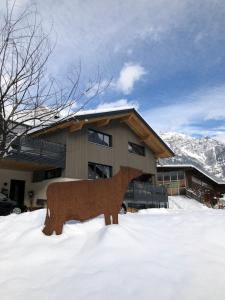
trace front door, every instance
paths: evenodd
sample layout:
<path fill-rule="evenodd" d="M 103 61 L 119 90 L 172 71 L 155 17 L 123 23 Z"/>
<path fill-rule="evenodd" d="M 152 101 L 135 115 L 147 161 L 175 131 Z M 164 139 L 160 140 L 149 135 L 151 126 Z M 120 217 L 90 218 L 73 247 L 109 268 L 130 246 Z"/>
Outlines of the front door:
<path fill-rule="evenodd" d="M 17 204 L 21 209 L 24 203 L 25 184 L 25 181 L 23 180 L 11 180 L 10 189 L 10 199 L 11 199 L 17 202 Z"/>

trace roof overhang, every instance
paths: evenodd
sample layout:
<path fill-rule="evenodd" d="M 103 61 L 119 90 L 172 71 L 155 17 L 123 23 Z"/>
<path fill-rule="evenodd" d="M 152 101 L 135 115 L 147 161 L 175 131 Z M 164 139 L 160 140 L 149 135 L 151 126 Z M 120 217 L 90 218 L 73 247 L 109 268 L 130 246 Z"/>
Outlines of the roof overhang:
<path fill-rule="evenodd" d="M 137 112 L 135 109 L 124 109 L 126 110 L 112 111 L 80 115 L 74 117 L 63 121 L 58 122 L 50 126 L 32 133 L 32 137 L 37 137 L 50 134 L 59 130 L 67 129 L 72 133 L 81 130 L 84 126 L 88 124 L 92 124 L 100 128 L 100 127 L 108 125 L 111 121 L 116 120 L 122 123 L 127 124 L 140 139 L 143 142 L 149 147 L 154 154 L 156 158 L 167 158 L 175 155 L 172 151 L 162 140 L 156 133 Z"/>

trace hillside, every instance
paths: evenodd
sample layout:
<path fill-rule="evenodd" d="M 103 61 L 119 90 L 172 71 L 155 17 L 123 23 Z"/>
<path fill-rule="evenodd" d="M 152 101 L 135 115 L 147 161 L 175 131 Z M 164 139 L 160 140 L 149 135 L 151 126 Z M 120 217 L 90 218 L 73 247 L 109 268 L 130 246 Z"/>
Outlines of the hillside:
<path fill-rule="evenodd" d="M 225 144 L 211 138 L 196 138 L 188 136 L 183 134 L 172 132 L 168 132 L 166 133 L 161 133 L 160 135 L 165 142 L 169 145 L 176 155 L 175 157 L 167 159 L 160 160 L 160 164 L 190 164 L 195 165 L 208 172 L 220 179 L 225 179 Z"/>

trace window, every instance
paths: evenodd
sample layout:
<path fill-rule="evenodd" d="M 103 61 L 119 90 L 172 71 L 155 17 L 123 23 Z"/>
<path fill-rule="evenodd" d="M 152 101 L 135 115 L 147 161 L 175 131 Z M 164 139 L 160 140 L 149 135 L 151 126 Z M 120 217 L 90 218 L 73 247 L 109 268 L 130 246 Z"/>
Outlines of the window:
<path fill-rule="evenodd" d="M 56 168 L 58 169 L 54 169 L 43 171 L 35 171 L 33 174 L 33 182 L 38 182 L 42 181 L 46 179 L 50 179 L 54 178 L 61 177 L 62 169 L 60 168 Z"/>
<path fill-rule="evenodd" d="M 158 173 L 157 175 L 157 179 L 159 182 L 163 181 L 163 174 L 162 173 Z"/>
<path fill-rule="evenodd" d="M 134 143 L 128 142 L 128 150 L 130 153 L 134 153 L 142 156 L 145 156 L 145 150 L 144 146 L 138 145 Z"/>
<path fill-rule="evenodd" d="M 175 171 L 171 172 L 170 173 L 171 177 L 171 181 L 177 181 L 177 172 Z"/>
<path fill-rule="evenodd" d="M 179 180 L 183 180 L 184 178 L 184 172 L 182 171 L 178 171 L 178 178 Z"/>
<path fill-rule="evenodd" d="M 88 131 L 88 141 L 94 143 L 105 146 L 110 147 L 112 147 L 112 136 L 107 134 L 90 129 Z"/>
<path fill-rule="evenodd" d="M 54 169 L 46 171 L 45 172 L 45 179 L 49 179 L 56 178 L 61 176 L 61 169 L 57 168 L 59 169 Z"/>
<path fill-rule="evenodd" d="M 88 165 L 88 178 L 91 179 L 108 178 L 112 176 L 112 167 L 107 165 L 98 164 L 89 162 Z"/>
<path fill-rule="evenodd" d="M 170 181 L 170 173 L 164 173 L 164 181 Z"/>

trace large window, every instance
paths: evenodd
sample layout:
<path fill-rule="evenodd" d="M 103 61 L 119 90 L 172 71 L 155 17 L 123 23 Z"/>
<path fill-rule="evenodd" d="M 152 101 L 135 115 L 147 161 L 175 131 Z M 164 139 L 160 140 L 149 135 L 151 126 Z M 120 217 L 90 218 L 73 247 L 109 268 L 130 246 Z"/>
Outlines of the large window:
<path fill-rule="evenodd" d="M 130 153 L 134 153 L 142 156 L 145 156 L 145 147 L 140 145 L 134 144 L 136 143 L 128 142 L 128 150 Z"/>
<path fill-rule="evenodd" d="M 94 143 L 105 146 L 110 147 L 112 147 L 112 136 L 107 134 L 90 129 L 88 131 L 88 141 Z"/>
<path fill-rule="evenodd" d="M 62 171 L 62 169 L 60 168 L 56 168 L 58 169 L 54 169 L 42 171 L 35 171 L 33 174 L 33 182 L 37 182 L 42 181 L 47 179 L 58 178 L 56 177 L 61 177 Z"/>
<path fill-rule="evenodd" d="M 185 179 L 184 172 L 185 171 L 178 171 L 178 179 L 181 180 Z"/>
<path fill-rule="evenodd" d="M 112 176 L 112 167 L 107 165 L 98 164 L 90 162 L 88 164 L 88 178 L 91 179 L 108 178 Z"/>
<path fill-rule="evenodd" d="M 168 172 L 169 173 L 164 173 L 164 181 L 170 181 L 170 173 Z"/>
<path fill-rule="evenodd" d="M 181 171 L 160 172 L 157 175 L 158 184 L 161 185 L 163 185 L 167 187 L 167 191 L 169 195 L 171 195 L 184 194 L 185 192 L 186 183 L 185 178 L 185 174 L 183 170 L 179 170 Z"/>
<path fill-rule="evenodd" d="M 168 172 L 159 172 L 157 176 L 158 180 L 158 181 L 162 182 L 173 181 L 181 180 L 180 181 L 185 179 L 185 176 L 184 171 L 172 171 Z"/>
<path fill-rule="evenodd" d="M 177 179 L 177 172 L 175 171 L 171 172 L 170 171 L 171 181 L 177 181 L 178 177 Z"/>
<path fill-rule="evenodd" d="M 163 182 L 163 174 L 162 173 L 158 173 L 157 176 L 157 181 L 159 182 Z"/>

